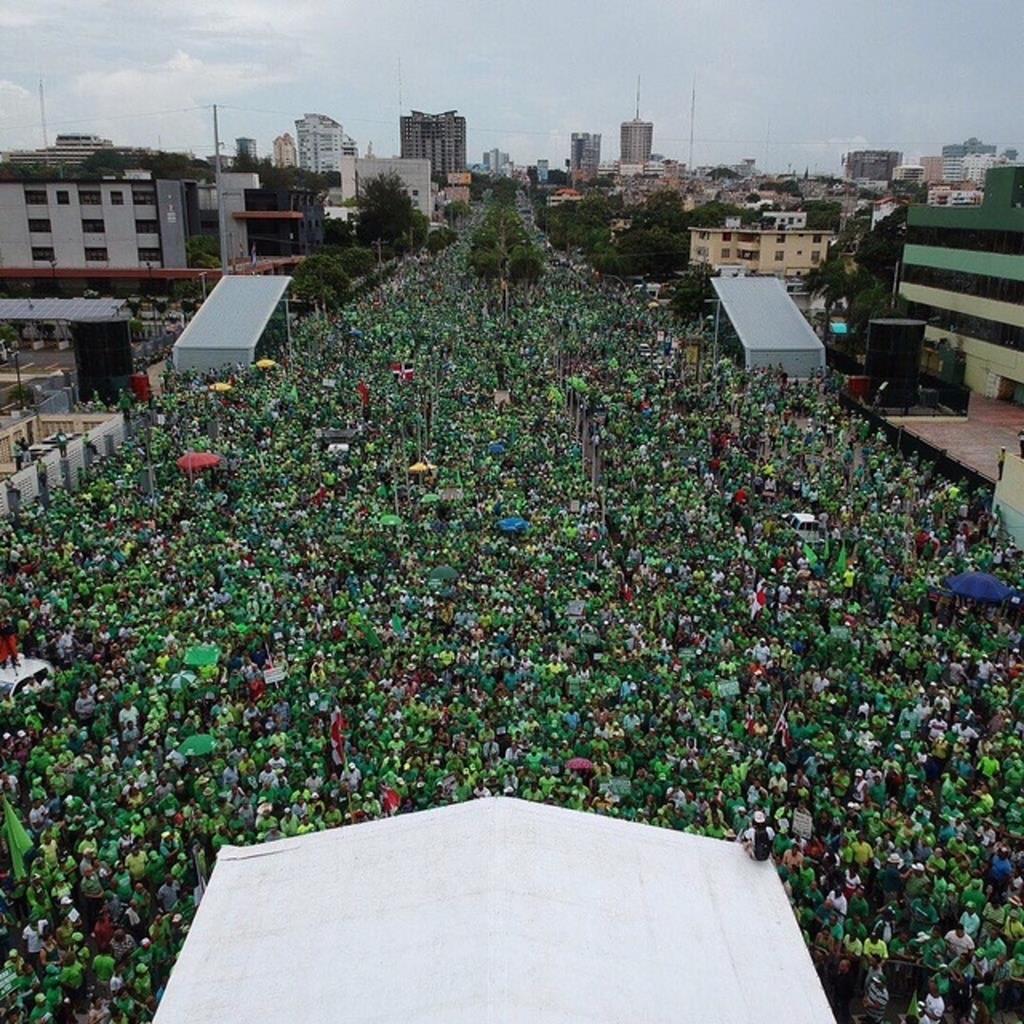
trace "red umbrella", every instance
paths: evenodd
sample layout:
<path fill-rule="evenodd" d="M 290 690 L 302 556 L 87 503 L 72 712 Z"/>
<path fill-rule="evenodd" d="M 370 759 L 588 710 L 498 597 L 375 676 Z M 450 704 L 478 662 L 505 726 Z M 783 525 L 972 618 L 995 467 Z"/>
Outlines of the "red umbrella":
<path fill-rule="evenodd" d="M 594 771 L 594 764 L 589 760 L 582 757 L 574 757 L 566 762 L 566 768 L 571 771 L 577 771 L 583 773 L 588 773 Z"/>
<path fill-rule="evenodd" d="M 175 461 L 179 468 L 190 475 L 217 466 L 221 461 L 221 457 L 213 453 L 192 451 L 185 454 Z"/>

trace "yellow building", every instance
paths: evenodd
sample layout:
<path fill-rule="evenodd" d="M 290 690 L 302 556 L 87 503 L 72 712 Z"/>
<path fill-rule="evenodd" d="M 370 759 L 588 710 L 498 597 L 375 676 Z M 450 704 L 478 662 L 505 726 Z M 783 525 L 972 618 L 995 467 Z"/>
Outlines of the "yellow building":
<path fill-rule="evenodd" d="M 833 237 L 827 232 L 801 229 L 777 230 L 731 226 L 720 228 L 690 228 L 690 266 L 710 267 L 714 271 L 730 267 L 740 268 L 748 274 L 765 274 L 780 277 L 797 277 L 804 276 L 827 260 L 829 246 Z"/>

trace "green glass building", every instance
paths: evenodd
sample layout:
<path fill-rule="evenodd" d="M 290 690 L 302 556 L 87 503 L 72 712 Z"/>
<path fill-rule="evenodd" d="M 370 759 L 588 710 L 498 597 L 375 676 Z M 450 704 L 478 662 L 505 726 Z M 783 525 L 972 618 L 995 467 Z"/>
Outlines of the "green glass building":
<path fill-rule="evenodd" d="M 927 322 L 925 338 L 931 361 L 952 367 L 951 353 L 962 352 L 963 383 L 976 392 L 1024 403 L 1024 167 L 996 167 L 987 173 L 983 205 L 959 208 L 912 206 L 909 210 L 900 293 L 909 305 L 908 315 Z"/>

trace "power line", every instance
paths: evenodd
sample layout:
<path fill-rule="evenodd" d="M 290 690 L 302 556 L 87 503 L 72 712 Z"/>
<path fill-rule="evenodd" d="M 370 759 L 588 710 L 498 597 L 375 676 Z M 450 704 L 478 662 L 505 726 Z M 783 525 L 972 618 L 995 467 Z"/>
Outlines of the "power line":
<path fill-rule="evenodd" d="M 178 108 L 170 108 L 163 110 L 117 115 L 47 121 L 48 127 L 68 125 L 95 124 L 103 124 L 108 122 L 137 119 L 210 109 L 210 104 Z M 32 129 L 39 127 L 38 123 L 18 125 L 6 125 L 0 124 L 0 130 L 7 132 Z"/>

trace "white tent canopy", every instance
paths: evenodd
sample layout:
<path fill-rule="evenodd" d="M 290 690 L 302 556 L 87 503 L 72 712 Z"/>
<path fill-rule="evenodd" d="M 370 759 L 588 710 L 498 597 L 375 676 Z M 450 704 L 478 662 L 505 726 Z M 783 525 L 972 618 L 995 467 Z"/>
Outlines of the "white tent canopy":
<path fill-rule="evenodd" d="M 825 348 L 778 278 L 765 276 L 713 277 L 712 284 L 717 297 L 743 348 L 746 370 L 781 367 L 791 376 L 803 378 L 825 370 Z"/>
<path fill-rule="evenodd" d="M 175 343 L 173 350 L 174 367 L 179 371 L 193 369 L 205 371 L 252 363 L 255 358 L 257 344 L 292 280 L 289 276 L 229 275 L 220 280 Z"/>
<path fill-rule="evenodd" d="M 753 862 L 737 844 L 511 799 L 495 798 L 244 848 L 224 847 L 156 1017 L 156 1024 L 498 1024 L 622 1024 L 761 1024 L 768 1020 L 799 1024 L 823 1024 L 834 1021 L 780 881 L 771 865 Z"/>

